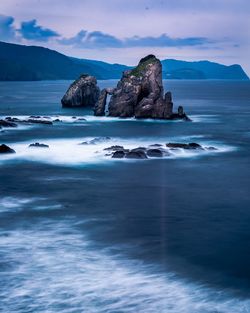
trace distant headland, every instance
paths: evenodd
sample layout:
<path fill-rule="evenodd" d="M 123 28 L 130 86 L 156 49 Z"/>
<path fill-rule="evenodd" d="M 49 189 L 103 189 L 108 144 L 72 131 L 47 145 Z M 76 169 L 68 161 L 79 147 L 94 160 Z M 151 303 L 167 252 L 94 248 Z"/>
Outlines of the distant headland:
<path fill-rule="evenodd" d="M 1 68 L 0 75 L 0 81 L 25 81 L 48 80 L 72 80 L 84 73 L 94 76 L 99 80 L 114 79 L 119 79 L 124 71 L 130 70 L 131 67 L 120 64 L 112 64 L 100 61 L 73 58 L 62 54 L 56 51 L 41 47 L 35 46 L 29 46 L 0 42 L 0 64 Z M 238 80 L 249 80 L 249 78 L 240 65 L 237 64 L 228 66 L 217 63 L 207 61 L 189 62 L 170 59 L 161 60 L 163 79 L 215 79 Z"/>

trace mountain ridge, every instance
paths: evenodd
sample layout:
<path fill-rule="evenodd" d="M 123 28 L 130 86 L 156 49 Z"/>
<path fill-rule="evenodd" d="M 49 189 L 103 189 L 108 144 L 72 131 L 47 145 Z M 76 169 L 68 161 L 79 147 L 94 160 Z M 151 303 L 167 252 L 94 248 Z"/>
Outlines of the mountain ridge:
<path fill-rule="evenodd" d="M 37 46 L 30 46 L 1 42 L 0 40 L 0 81 L 16 81 L 55 80 L 74 80 L 82 74 L 87 73 L 94 76 L 99 80 L 112 79 L 119 79 L 124 71 L 133 67 L 116 63 L 113 64 L 102 61 L 70 57 L 51 49 Z M 206 60 L 190 62 L 172 59 L 165 59 L 161 61 L 163 70 L 163 79 L 208 79 L 249 80 L 249 78 L 240 65 L 236 64 L 228 66 Z"/>

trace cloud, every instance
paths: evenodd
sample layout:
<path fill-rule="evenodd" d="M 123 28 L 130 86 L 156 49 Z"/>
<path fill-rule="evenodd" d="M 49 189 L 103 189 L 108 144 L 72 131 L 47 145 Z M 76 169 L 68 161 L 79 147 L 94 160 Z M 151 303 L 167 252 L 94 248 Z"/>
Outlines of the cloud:
<path fill-rule="evenodd" d="M 15 28 L 13 24 L 14 22 L 14 18 L 10 16 L 0 15 L 0 40 L 6 41 L 4 40 L 10 40 L 14 39 L 16 34 L 15 32 Z"/>
<path fill-rule="evenodd" d="M 81 30 L 76 36 L 66 39 L 62 39 L 58 42 L 64 45 L 69 45 L 78 48 L 88 49 L 109 48 L 119 48 L 142 47 L 176 47 L 197 46 L 205 45 L 213 42 L 207 38 L 203 37 L 172 38 L 164 34 L 157 37 L 149 36 L 143 37 L 135 36 L 123 39 L 118 38 L 109 34 L 103 33 L 99 31 L 89 32 L 85 30 Z"/>
<path fill-rule="evenodd" d="M 178 47 L 193 46 L 197 46 L 207 44 L 212 42 L 208 39 L 204 37 L 198 37 L 176 38 L 172 38 L 166 35 L 167 34 L 163 34 L 157 37 L 140 37 L 136 36 L 129 38 L 125 40 L 125 45 L 129 47 L 151 47 L 149 46 L 156 47 Z"/>
<path fill-rule="evenodd" d="M 59 40 L 60 43 L 66 45 L 71 45 L 80 48 L 94 49 L 97 48 L 108 48 L 112 47 L 113 48 L 122 47 L 122 41 L 119 39 L 111 35 L 103 33 L 99 31 L 89 32 L 85 30 L 81 30 L 76 36 L 72 37 L 73 38 Z"/>
<path fill-rule="evenodd" d="M 37 25 L 37 21 L 36 19 L 32 19 L 34 20 L 23 22 L 21 23 L 21 27 L 18 31 L 24 39 L 36 41 L 42 41 L 46 42 L 50 39 L 55 37 L 59 37 L 60 35 L 56 32 L 55 31 L 48 28 L 45 28 L 41 26 Z"/>

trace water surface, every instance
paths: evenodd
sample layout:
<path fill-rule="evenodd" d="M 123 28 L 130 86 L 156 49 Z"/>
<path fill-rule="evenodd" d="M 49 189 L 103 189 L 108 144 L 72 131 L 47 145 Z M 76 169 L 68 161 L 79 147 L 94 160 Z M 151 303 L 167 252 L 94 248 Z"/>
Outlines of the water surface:
<path fill-rule="evenodd" d="M 1 143 L 6 143 L 17 151 L 16 155 L 1 156 L 0 163 L 1 180 L 0 221 L 0 310 L 7 313 L 12 312 L 159 312 L 175 313 L 250 312 L 250 197 L 249 193 L 250 173 L 250 123 L 250 83 L 233 81 L 164 81 L 165 89 L 173 92 L 175 105 L 183 105 L 194 122 L 166 122 L 162 121 L 106 118 L 94 118 L 90 110 L 61 109 L 60 100 L 70 81 L 54 82 L 0 82 L 0 116 L 20 116 L 39 115 L 62 119 L 52 125 L 24 125 L 15 129 L 3 129 L 0 133 Z M 208 153 L 187 153 L 177 154 L 169 158 L 131 161 L 113 160 L 103 154 L 102 149 L 113 144 L 121 143 L 128 148 L 155 143 L 166 143 L 170 141 L 196 142 L 206 146 L 215 146 L 219 150 Z M 111 137 L 95 145 L 78 146 L 78 143 L 98 137 Z M 50 148 L 45 150 L 27 148 L 33 142 L 49 143 Z M 117 81 L 100 81 L 102 87 L 114 86 Z M 71 118 L 85 116 L 86 122 Z"/>

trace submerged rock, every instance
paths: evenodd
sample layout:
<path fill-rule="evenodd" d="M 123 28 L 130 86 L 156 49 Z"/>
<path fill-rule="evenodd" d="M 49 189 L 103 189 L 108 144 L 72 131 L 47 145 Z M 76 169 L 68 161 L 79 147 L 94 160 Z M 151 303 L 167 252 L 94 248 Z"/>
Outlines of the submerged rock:
<path fill-rule="evenodd" d="M 147 152 L 147 156 L 152 157 L 163 157 L 164 155 L 163 151 L 159 149 L 155 149 L 157 148 L 153 149 L 148 149 Z"/>
<path fill-rule="evenodd" d="M 7 118 L 4 120 L 0 120 L 0 126 L 3 127 L 17 127 L 17 124 L 15 122 L 11 121 L 10 122 Z"/>
<path fill-rule="evenodd" d="M 44 148 L 49 148 L 49 145 L 41 143 L 35 142 L 37 143 L 33 143 L 29 145 L 29 147 L 33 147 Z"/>
<path fill-rule="evenodd" d="M 63 107 L 94 107 L 98 99 L 100 93 L 100 89 L 97 85 L 97 81 L 95 77 L 88 75 L 84 74 L 86 75 L 81 75 L 77 80 L 72 83 L 66 93 L 63 97 L 61 101 Z"/>
<path fill-rule="evenodd" d="M 152 148 L 156 148 L 163 147 L 163 145 L 161 144 L 153 144 L 148 147 Z"/>
<path fill-rule="evenodd" d="M 124 147 L 119 145 L 115 145 L 108 147 L 103 150 L 107 151 L 117 151 L 124 150 Z"/>
<path fill-rule="evenodd" d="M 125 152 L 122 150 L 118 150 L 116 151 L 112 154 L 112 158 L 124 158 L 125 156 Z"/>
<path fill-rule="evenodd" d="M 218 149 L 214 147 L 210 146 L 211 147 L 206 147 L 207 150 L 212 151 L 217 151 Z"/>
<path fill-rule="evenodd" d="M 14 117 L 6 117 L 4 121 L 7 121 L 8 123 L 12 123 L 16 125 L 11 127 L 16 127 L 17 125 L 17 123 L 21 123 L 26 124 L 24 123 L 33 124 L 42 124 L 53 125 L 53 123 L 50 119 L 49 117 L 43 118 L 45 117 L 35 116 L 31 116 L 25 119 L 21 119 Z"/>
<path fill-rule="evenodd" d="M 183 143 L 169 143 L 165 145 L 169 148 L 177 149 L 175 148 L 190 149 L 202 149 L 204 148 L 200 145 L 196 143 L 187 143 L 189 144 Z"/>
<path fill-rule="evenodd" d="M 138 150 L 134 149 L 125 154 L 125 158 L 132 159 L 147 159 L 147 155 L 146 154 L 143 150 Z"/>
<path fill-rule="evenodd" d="M 96 137 L 98 138 L 91 139 L 91 140 L 80 143 L 80 145 L 86 145 L 93 144 L 97 144 L 105 142 L 111 140 L 111 138 L 109 137 Z"/>
<path fill-rule="evenodd" d="M 15 150 L 4 144 L 1 144 L 0 147 L 0 153 L 3 154 L 7 154 L 16 153 Z"/>
<path fill-rule="evenodd" d="M 28 123 L 40 124 L 53 125 L 53 122 L 49 120 L 40 119 L 36 119 L 30 118 L 21 122 Z"/>
<path fill-rule="evenodd" d="M 145 147 L 138 147 L 133 149 L 129 150 L 132 152 L 144 152 L 148 149 Z"/>

